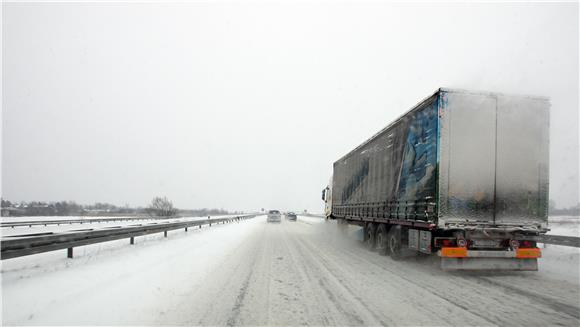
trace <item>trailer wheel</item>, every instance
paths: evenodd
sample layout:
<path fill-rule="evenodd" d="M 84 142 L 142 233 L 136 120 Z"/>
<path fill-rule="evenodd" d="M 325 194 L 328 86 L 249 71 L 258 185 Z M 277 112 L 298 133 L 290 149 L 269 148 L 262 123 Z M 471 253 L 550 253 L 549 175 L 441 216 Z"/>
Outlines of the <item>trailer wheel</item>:
<path fill-rule="evenodd" d="M 387 255 L 388 249 L 387 250 L 388 237 L 387 228 L 385 224 L 379 224 L 379 225 L 376 232 L 376 245 L 377 251 L 379 254 L 384 256 Z"/>
<path fill-rule="evenodd" d="M 375 248 L 376 242 L 376 224 L 372 223 L 368 223 L 365 227 L 365 244 L 367 248 L 367 249 L 372 250 Z"/>
<path fill-rule="evenodd" d="M 402 257 L 401 226 L 393 226 L 388 233 L 388 250 L 389 254 L 393 260 L 400 260 Z"/>

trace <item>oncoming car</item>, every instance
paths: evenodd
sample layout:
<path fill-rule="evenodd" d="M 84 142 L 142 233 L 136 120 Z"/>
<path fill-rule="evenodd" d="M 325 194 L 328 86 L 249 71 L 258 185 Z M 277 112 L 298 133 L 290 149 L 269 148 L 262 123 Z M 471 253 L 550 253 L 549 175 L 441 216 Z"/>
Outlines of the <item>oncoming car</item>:
<path fill-rule="evenodd" d="M 267 222 L 281 222 L 281 215 L 279 211 L 277 210 L 269 210 L 267 216 Z"/>

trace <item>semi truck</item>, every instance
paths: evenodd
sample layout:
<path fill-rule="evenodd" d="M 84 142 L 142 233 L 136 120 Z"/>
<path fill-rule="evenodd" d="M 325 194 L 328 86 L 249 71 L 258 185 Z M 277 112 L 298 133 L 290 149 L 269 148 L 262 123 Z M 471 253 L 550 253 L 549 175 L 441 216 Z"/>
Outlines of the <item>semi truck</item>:
<path fill-rule="evenodd" d="M 393 122 L 335 162 L 330 183 L 322 192 L 327 219 L 336 219 L 339 226 L 356 225 L 363 227 L 365 247 L 398 260 L 415 255 L 430 254 L 439 256 L 443 270 L 518 270 L 537 271 L 541 250 L 536 246 L 540 235 L 547 232 L 549 177 L 549 99 L 544 97 L 508 95 L 497 93 L 440 88 Z"/>

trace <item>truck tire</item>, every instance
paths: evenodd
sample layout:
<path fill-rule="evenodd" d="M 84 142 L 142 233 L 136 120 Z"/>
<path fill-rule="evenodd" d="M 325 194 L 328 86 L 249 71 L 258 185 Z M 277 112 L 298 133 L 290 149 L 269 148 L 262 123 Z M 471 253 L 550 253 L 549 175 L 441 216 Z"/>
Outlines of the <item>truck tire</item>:
<path fill-rule="evenodd" d="M 387 227 L 385 224 L 379 224 L 379 225 L 376 232 L 376 247 L 377 251 L 379 254 L 384 256 L 388 254 L 387 245 L 388 236 Z"/>
<path fill-rule="evenodd" d="M 369 250 L 373 250 L 375 249 L 376 241 L 376 224 L 372 223 L 368 223 L 365 227 L 365 236 L 364 234 L 365 240 L 365 245 Z"/>
<path fill-rule="evenodd" d="M 390 228 L 387 238 L 388 239 L 387 246 L 389 254 L 393 260 L 400 260 L 402 257 L 402 253 L 401 230 L 401 226 L 397 225 Z"/>

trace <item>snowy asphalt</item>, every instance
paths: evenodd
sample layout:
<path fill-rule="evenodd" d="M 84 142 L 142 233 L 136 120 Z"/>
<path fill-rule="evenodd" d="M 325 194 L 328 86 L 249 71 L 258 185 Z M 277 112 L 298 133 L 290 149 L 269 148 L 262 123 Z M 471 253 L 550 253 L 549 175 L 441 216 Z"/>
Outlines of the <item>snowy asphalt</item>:
<path fill-rule="evenodd" d="M 262 216 L 237 224 L 223 225 L 187 233 L 172 233 L 168 239 L 149 237 L 132 247 L 121 243 L 108 246 L 94 246 L 73 260 L 64 259 L 62 253 L 4 261 L 2 266 L 3 324 L 14 325 L 278 325 L 477 325 L 541 326 L 552 325 L 576 326 L 580 325 L 580 287 L 577 278 L 560 279 L 541 272 L 477 273 L 444 272 L 438 269 L 435 258 L 395 261 L 366 250 L 351 236 L 341 235 L 334 222 L 300 216 L 297 222 L 284 221 L 280 224 L 268 224 Z"/>

